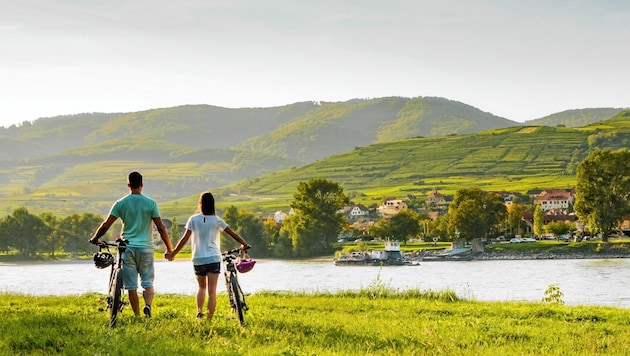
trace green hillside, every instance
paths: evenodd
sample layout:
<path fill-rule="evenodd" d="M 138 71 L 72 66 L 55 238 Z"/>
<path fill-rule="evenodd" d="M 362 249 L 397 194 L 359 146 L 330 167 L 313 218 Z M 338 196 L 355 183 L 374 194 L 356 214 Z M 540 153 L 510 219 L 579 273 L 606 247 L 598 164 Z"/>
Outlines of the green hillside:
<path fill-rule="evenodd" d="M 0 212 L 9 214 L 15 207 L 24 206 L 34 213 L 49 211 L 62 215 L 87 211 L 105 214 L 113 200 L 126 193 L 124 177 L 131 170 L 141 171 L 146 177 L 145 193 L 157 199 L 170 216 L 187 216 L 193 208 L 199 192 L 210 189 L 221 194 L 220 204 L 236 204 L 262 213 L 286 208 L 298 182 L 315 177 L 321 177 L 339 181 L 355 201 L 378 202 L 383 196 L 420 195 L 437 188 L 448 193 L 463 185 L 523 191 L 536 187 L 573 185 L 574 168 L 588 152 L 597 147 L 627 147 L 627 117 L 622 114 L 605 122 L 578 128 L 534 126 L 516 126 L 514 122 L 488 114 L 465 104 L 440 98 L 381 98 L 337 103 L 300 103 L 273 108 L 228 109 L 202 105 L 160 109 L 124 114 L 85 114 L 43 119 L 0 130 Z"/>
<path fill-rule="evenodd" d="M 488 190 L 506 190 L 524 193 L 535 188 L 567 188 L 575 185 L 575 171 L 578 165 L 591 151 L 601 148 L 630 148 L 630 112 L 625 112 L 616 118 L 580 128 L 533 126 L 514 127 L 465 135 L 451 135 L 433 138 L 415 138 L 367 146 L 308 165 L 248 180 L 227 188 L 223 193 L 232 204 L 243 206 L 255 211 L 280 207 L 289 201 L 298 183 L 313 178 L 326 178 L 340 183 L 353 200 L 367 204 L 380 203 L 383 198 L 389 196 L 403 197 L 409 194 L 423 196 L 435 188 L 446 194 L 452 194 L 461 187 L 473 186 Z"/>

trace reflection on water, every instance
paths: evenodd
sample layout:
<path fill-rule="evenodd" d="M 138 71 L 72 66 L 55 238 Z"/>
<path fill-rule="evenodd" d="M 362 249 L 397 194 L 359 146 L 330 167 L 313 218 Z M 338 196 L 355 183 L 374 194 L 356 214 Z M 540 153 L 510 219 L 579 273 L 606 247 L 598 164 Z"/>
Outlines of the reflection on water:
<path fill-rule="evenodd" d="M 259 260 L 253 271 L 239 276 L 244 290 L 251 293 L 259 291 L 335 292 L 341 290 L 357 290 L 379 284 L 393 289 L 454 290 L 462 298 L 487 301 L 540 301 L 549 285 L 557 284 L 564 295 L 563 300 L 570 305 L 604 305 L 630 308 L 630 260 L 626 259 L 608 260 L 551 260 L 440 262 L 425 262 L 417 266 L 392 266 L 384 267 L 362 266 L 334 266 L 332 262 L 305 262 L 270 260 Z M 99 270 L 90 262 L 56 262 L 28 264 L 0 264 L 0 291 L 39 295 L 56 295 L 79 294 L 90 292 L 105 293 L 109 270 Z M 160 261 L 156 263 L 155 292 L 193 295 L 196 291 L 196 282 L 190 261 L 181 260 L 172 262 Z M 220 282 L 219 291 L 225 291 L 224 286 Z"/>

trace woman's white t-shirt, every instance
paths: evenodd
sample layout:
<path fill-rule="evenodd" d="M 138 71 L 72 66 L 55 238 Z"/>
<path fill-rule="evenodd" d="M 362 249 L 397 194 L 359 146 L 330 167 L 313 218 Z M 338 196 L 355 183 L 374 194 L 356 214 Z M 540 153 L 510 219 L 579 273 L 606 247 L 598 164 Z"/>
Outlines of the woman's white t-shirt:
<path fill-rule="evenodd" d="M 216 215 L 204 215 L 199 213 L 190 217 L 187 222 L 185 228 L 191 231 L 191 236 L 192 258 L 193 265 L 200 265 L 212 263 L 221 262 L 220 243 L 220 233 L 228 226 L 226 222 Z"/>

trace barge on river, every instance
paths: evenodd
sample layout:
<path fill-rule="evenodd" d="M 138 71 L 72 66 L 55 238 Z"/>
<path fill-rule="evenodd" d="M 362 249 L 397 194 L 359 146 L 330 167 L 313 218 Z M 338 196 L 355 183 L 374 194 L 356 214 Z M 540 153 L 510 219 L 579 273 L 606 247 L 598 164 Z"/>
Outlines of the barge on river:
<path fill-rule="evenodd" d="M 359 266 L 393 266 L 414 265 L 417 264 L 405 258 L 402 253 L 399 241 L 387 241 L 383 250 L 376 250 L 357 252 L 353 252 L 346 254 L 341 254 L 334 261 L 335 266 L 350 266 L 354 265 Z"/>

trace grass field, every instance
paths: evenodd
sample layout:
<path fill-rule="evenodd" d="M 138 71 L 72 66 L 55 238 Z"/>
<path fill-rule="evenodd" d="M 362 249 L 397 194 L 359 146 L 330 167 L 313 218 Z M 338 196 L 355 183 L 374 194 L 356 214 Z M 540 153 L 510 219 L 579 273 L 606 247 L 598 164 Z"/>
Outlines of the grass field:
<path fill-rule="evenodd" d="M 132 316 L 129 309 L 124 310 L 116 329 L 109 329 L 106 312 L 99 310 L 104 304 L 103 296 L 98 294 L 59 297 L 55 296 L 37 297 L 1 293 L 0 315 L 0 355 L 129 355 L 414 355 L 626 355 L 630 353 L 630 310 L 607 307 L 570 307 L 554 303 L 477 302 L 461 300 L 451 292 L 392 291 L 376 283 L 363 291 L 331 294 L 258 293 L 248 297 L 250 310 L 246 316 L 246 325 L 243 329 L 228 309 L 226 295 L 220 295 L 214 321 L 194 320 L 194 297 L 174 295 L 156 295 L 153 319 Z"/>

